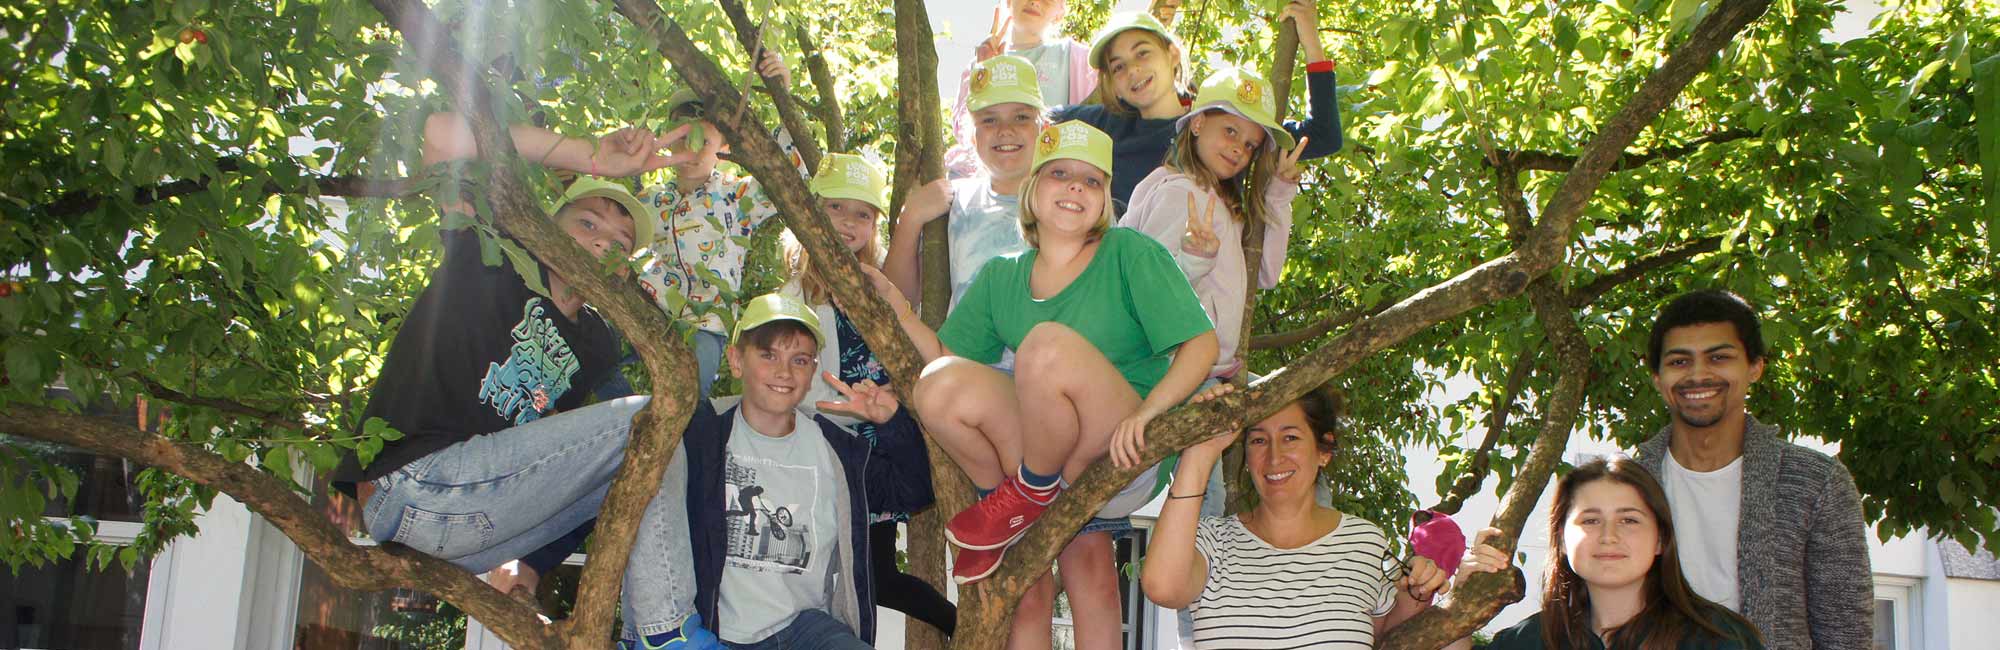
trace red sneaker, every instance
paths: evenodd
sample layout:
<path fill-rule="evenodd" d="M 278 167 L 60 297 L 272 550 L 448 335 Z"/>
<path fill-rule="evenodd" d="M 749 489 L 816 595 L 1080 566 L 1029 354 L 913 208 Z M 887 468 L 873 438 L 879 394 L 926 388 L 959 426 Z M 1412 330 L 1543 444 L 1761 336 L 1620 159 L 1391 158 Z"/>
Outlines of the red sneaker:
<path fill-rule="evenodd" d="M 947 524 L 946 535 L 951 543 L 966 549 L 987 550 L 1006 547 L 1023 536 L 1031 524 L 1043 514 L 1054 497 L 1060 491 L 1059 487 L 1048 489 L 1046 497 L 1030 498 L 1030 491 L 1014 477 L 1008 477 L 994 492 L 952 518 Z"/>
<path fill-rule="evenodd" d="M 954 583 L 962 586 L 988 578 L 1000 566 L 1008 547 L 1004 545 L 998 548 L 989 550 L 960 549 L 954 558 L 952 576 Z"/>

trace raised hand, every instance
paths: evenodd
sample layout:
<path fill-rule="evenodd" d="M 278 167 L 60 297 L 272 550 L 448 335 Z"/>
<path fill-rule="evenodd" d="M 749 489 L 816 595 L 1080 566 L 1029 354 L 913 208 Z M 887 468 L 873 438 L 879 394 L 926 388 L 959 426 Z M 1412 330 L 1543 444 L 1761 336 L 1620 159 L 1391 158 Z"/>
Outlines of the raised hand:
<path fill-rule="evenodd" d="M 1186 253 L 1204 258 L 1213 258 L 1219 253 L 1220 241 L 1213 230 L 1214 218 L 1218 200 L 1210 194 L 1205 214 L 1198 211 L 1194 197 L 1191 193 L 1188 197 L 1188 210 L 1187 229 L 1181 242 L 1181 249 Z"/>
<path fill-rule="evenodd" d="M 911 227 L 926 224 L 946 214 L 950 209 L 952 194 L 950 180 L 939 179 L 931 182 L 920 184 L 911 190 L 905 202 L 899 225 L 907 221 Z"/>
<path fill-rule="evenodd" d="M 1408 573 L 1397 581 L 1397 586 L 1403 589 L 1410 597 L 1419 602 L 1429 602 L 1447 583 L 1449 576 L 1429 558 L 1418 556 L 1410 562 Z"/>
<path fill-rule="evenodd" d="M 1302 176 L 1302 171 L 1299 165 L 1300 158 L 1310 140 L 1310 136 L 1299 139 L 1294 148 L 1280 156 L 1276 175 L 1288 183 L 1298 184 Z"/>
<path fill-rule="evenodd" d="M 661 136 L 639 127 L 626 127 L 601 138 L 591 156 L 589 173 L 606 177 L 623 177 L 644 173 L 687 162 L 696 156 L 693 152 L 667 150 L 669 145 L 683 141 L 689 127 L 684 125 Z"/>
<path fill-rule="evenodd" d="M 975 62 L 982 62 L 996 56 L 1006 53 L 1011 32 L 1012 15 L 1007 9 L 1007 3 L 1003 0 L 995 5 L 993 12 L 992 30 L 987 38 L 975 47 Z"/>
<path fill-rule="evenodd" d="M 1184 452 L 1204 452 L 1211 453 L 1219 458 L 1224 451 L 1240 437 L 1242 429 L 1238 428 L 1231 428 L 1187 448 Z M 1190 397 L 1188 403 L 1200 403 L 1217 399 L 1234 391 L 1236 386 L 1227 382 L 1221 382 Z"/>
<path fill-rule="evenodd" d="M 1145 427 L 1159 414 L 1150 412 L 1144 406 L 1119 422 L 1114 430 L 1109 451 L 1109 455 L 1115 466 L 1122 469 L 1137 466 L 1141 459 L 1145 446 Z"/>
<path fill-rule="evenodd" d="M 1462 585 L 1472 574 L 1505 571 L 1512 563 L 1509 555 L 1486 543 L 1491 538 L 1499 535 L 1501 531 L 1496 528 L 1487 528 L 1476 534 L 1472 547 L 1468 549 L 1461 561 L 1460 569 L 1453 578 L 1453 588 Z"/>
<path fill-rule="evenodd" d="M 780 86 L 784 88 L 790 88 L 792 82 L 791 73 L 788 67 L 780 56 L 767 47 L 760 49 L 760 56 L 757 65 L 757 73 L 764 78 L 777 78 Z"/>
<path fill-rule="evenodd" d="M 844 397 L 846 401 L 832 401 L 824 400 L 816 402 L 818 410 L 864 419 L 877 424 L 885 423 L 892 418 L 901 406 L 892 389 L 865 379 L 852 385 L 842 382 L 832 371 L 823 371 L 823 378 Z"/>

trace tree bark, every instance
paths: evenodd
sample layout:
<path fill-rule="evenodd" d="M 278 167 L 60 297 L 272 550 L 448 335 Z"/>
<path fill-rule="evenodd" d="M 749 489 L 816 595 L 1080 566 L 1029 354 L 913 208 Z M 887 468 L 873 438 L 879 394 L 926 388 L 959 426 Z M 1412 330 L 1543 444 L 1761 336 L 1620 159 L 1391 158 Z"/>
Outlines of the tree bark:
<path fill-rule="evenodd" d="M 804 62 L 811 80 L 817 91 L 819 103 L 815 112 L 824 127 L 827 139 L 827 147 L 830 152 L 845 153 L 850 151 L 841 105 L 838 98 L 837 82 L 831 71 L 824 55 L 803 24 L 796 22 L 791 25 L 795 42 L 804 55 Z"/>
<path fill-rule="evenodd" d="M 808 170 L 818 172 L 823 153 L 789 88 L 779 83 L 779 79 L 765 77 L 764 80 L 782 125 L 792 136 L 794 144 Z M 719 0 L 719 5 L 731 23 L 739 42 L 746 50 L 750 59 L 750 74 L 757 74 L 758 56 L 758 45 L 775 52 L 775 42 L 764 28 L 752 22 L 741 0 Z"/>

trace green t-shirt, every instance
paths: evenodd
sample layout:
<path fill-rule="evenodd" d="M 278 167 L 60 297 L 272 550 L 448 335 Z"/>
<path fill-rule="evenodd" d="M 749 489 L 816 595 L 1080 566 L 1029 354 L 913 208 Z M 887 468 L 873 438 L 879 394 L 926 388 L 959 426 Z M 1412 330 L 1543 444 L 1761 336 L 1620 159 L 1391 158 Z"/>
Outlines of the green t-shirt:
<path fill-rule="evenodd" d="M 1191 288 L 1165 247 L 1145 235 L 1127 228 L 1111 228 L 1102 238 L 1094 258 L 1070 285 L 1045 301 L 1031 298 L 1030 280 L 1037 249 L 995 258 L 983 266 L 940 330 L 939 337 L 954 354 L 983 363 L 998 363 L 1004 350 L 1016 350 L 1031 328 L 1049 320 L 1069 326 L 1091 342 L 1119 371 L 1142 398 L 1161 380 L 1171 363 L 1171 353 L 1179 344 L 1214 328 Z"/>
<path fill-rule="evenodd" d="M 1678 650 L 1763 650 L 1756 634 L 1740 623 L 1727 616 L 1715 616 L 1712 620 L 1721 628 L 1731 632 L 1741 639 L 1717 639 L 1701 628 L 1675 645 Z M 1489 644 L 1480 646 L 1481 650 L 1542 650 L 1544 646 L 1541 621 L 1542 613 L 1537 612 L 1514 626 L 1497 633 Z M 1594 634 L 1583 639 L 1589 650 L 1606 650 L 1603 642 Z"/>

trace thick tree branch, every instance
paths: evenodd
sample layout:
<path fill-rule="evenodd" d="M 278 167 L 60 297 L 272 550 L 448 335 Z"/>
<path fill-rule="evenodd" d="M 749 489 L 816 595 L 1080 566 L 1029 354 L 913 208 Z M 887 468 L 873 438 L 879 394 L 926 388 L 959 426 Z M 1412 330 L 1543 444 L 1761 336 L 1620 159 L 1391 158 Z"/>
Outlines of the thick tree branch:
<path fill-rule="evenodd" d="M 531 609 L 449 563 L 397 545 L 366 547 L 353 545 L 324 515 L 304 500 L 285 482 L 245 463 L 230 462 L 216 454 L 106 419 L 66 413 L 38 406 L 13 405 L 0 412 L 0 432 L 62 444 L 105 455 L 121 457 L 182 476 L 223 493 L 240 502 L 284 533 L 336 583 L 351 590 L 374 591 L 398 587 L 421 589 L 451 602 L 519 647 L 544 647 L 554 638 Z"/>
<path fill-rule="evenodd" d="M 370 178 L 348 175 L 327 176 L 300 171 L 301 182 L 296 187 L 288 187 L 274 180 L 264 182 L 262 194 L 303 194 L 311 196 L 326 196 L 396 198 L 414 193 L 418 184 L 415 179 L 395 178 Z M 189 179 L 179 179 L 135 188 L 129 200 L 134 206 L 142 206 L 207 191 L 220 178 L 205 176 Z M 96 190 L 72 190 L 36 210 L 51 217 L 66 218 L 90 213 L 100 208 L 109 197 Z M 244 168 L 243 160 L 234 156 L 216 159 L 216 171 L 226 174 L 239 172 Z"/>
<path fill-rule="evenodd" d="M 1308 325 L 1290 330 L 1253 336 L 1249 338 L 1249 348 L 1255 350 L 1273 349 L 1287 347 L 1311 340 L 1367 316 L 1377 314 L 1395 304 L 1396 300 L 1386 299 L 1366 308 L 1354 308 L 1335 313 L 1328 314 Z"/>
<path fill-rule="evenodd" d="M 1457 514 L 1465 501 L 1478 491 L 1489 471 L 1491 454 L 1504 432 L 1513 406 L 1533 367 L 1539 347 L 1533 347 L 1518 354 L 1510 368 L 1502 390 L 1496 397 L 1488 413 L 1488 430 L 1466 468 L 1464 473 L 1431 510 L 1447 514 Z"/>
<path fill-rule="evenodd" d="M 765 88 L 772 99 L 782 125 L 792 136 L 795 145 L 808 170 L 818 171 L 823 152 L 788 88 L 779 79 L 766 77 Z M 751 60 L 752 75 L 759 63 L 758 44 L 775 52 L 775 39 L 764 31 L 768 24 L 754 24 L 740 0 L 720 0 L 719 4 L 732 25 L 739 42 L 746 50 Z"/>
<path fill-rule="evenodd" d="M 1685 243 L 1681 245 L 1629 263 L 1623 267 L 1593 279 L 1589 284 L 1570 289 L 1565 300 L 1572 309 L 1580 308 L 1590 304 L 1612 289 L 1657 270 L 1679 264 L 1697 255 L 1718 250 L 1722 241 L 1720 236 L 1711 236 Z"/>
<path fill-rule="evenodd" d="M 636 281 L 628 276 L 611 277 L 542 211 L 539 200 L 527 192 L 515 167 L 519 163 L 505 126 L 495 121 L 489 82 L 482 69 L 469 67 L 458 46 L 420 0 L 371 0 L 403 35 L 410 55 L 428 65 L 428 74 L 436 79 L 470 123 L 480 156 L 491 163 L 482 187 L 492 211 L 486 216 L 519 241 L 623 332 L 673 332 L 664 314 L 643 297 Z M 654 382 L 655 397 L 637 414 L 622 464 L 599 511 L 590 560 L 585 566 L 574 613 L 565 630 L 565 643 L 572 647 L 600 647 L 609 638 L 623 575 L 644 509 L 657 492 L 667 461 L 686 424 L 696 398 L 691 354 L 676 336 L 636 336 L 628 340 L 644 362 Z M 502 635 L 512 645 L 524 643 Z"/>
<path fill-rule="evenodd" d="M 1609 170 L 1614 172 L 1635 169 L 1655 162 L 1677 160 L 1693 153 L 1704 146 L 1760 137 L 1762 133 L 1745 129 L 1729 129 L 1702 136 L 1679 145 L 1665 147 L 1642 153 L 1623 153 Z M 1568 172 L 1579 159 L 1575 156 L 1547 152 L 1498 150 L 1499 163 L 1523 170 L 1558 172 Z"/>
<path fill-rule="evenodd" d="M 837 83 L 823 53 L 802 23 L 794 22 L 791 26 L 795 43 L 803 54 L 805 66 L 819 97 L 819 103 L 810 107 L 824 127 L 829 152 L 849 152 L 844 115 L 838 98 Z"/>

